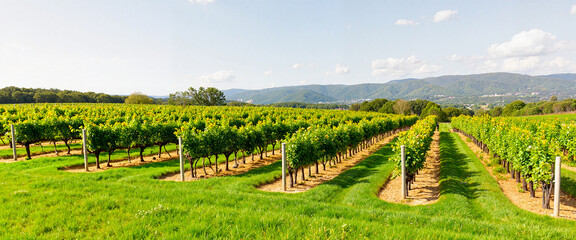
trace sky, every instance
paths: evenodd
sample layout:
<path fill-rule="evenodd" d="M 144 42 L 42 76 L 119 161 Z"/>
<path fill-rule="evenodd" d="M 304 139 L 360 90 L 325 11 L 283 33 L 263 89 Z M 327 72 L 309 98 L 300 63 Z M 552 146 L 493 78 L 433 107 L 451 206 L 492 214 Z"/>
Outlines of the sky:
<path fill-rule="evenodd" d="M 495 72 L 509 72 L 533 75 L 560 73 L 576 73 L 576 1 L 508 0 L 424 0 L 420 1 L 400 0 L 92 0 L 0 0 L 0 88 L 8 86 L 63 89 L 125 95 L 136 92 L 154 96 L 163 96 L 192 87 L 215 87 L 222 90 L 235 88 L 252 89 L 314 84 L 339 84 L 382 83 L 398 79 Z"/>

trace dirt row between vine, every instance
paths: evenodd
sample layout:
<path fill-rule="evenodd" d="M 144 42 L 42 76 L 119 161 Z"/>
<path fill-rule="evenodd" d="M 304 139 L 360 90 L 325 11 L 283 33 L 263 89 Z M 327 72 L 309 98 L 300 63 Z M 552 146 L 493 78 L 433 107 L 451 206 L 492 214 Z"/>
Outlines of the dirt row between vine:
<path fill-rule="evenodd" d="M 198 165 L 197 172 L 198 177 L 192 177 L 190 169 L 185 171 L 185 181 L 193 181 L 215 177 L 221 177 L 241 174 L 260 167 L 267 166 L 282 159 L 281 150 L 275 150 L 273 155 L 272 151 L 268 151 L 266 156 L 264 156 L 261 160 L 259 155 L 254 155 L 254 160 L 252 160 L 252 156 L 248 155 L 244 158 L 237 158 L 238 165 L 236 165 L 234 159 L 229 160 L 229 170 L 225 170 L 225 162 L 218 164 L 218 173 L 215 172 L 215 163 L 209 166 L 207 165 L 205 169 L 201 166 L 201 160 Z M 179 171 L 172 173 L 163 175 L 158 179 L 168 181 L 181 181 L 181 176 Z M 189 167 L 189 162 L 185 160 L 185 164 Z"/>
<path fill-rule="evenodd" d="M 42 145 L 47 148 L 51 146 L 53 150 L 53 142 L 48 141 L 46 142 L 42 142 L 42 144 L 32 144 L 31 147 L 34 146 L 40 146 Z M 12 149 L 11 148 L 9 143 L 6 143 L 8 144 L 0 145 L 0 150 Z M 66 144 L 62 141 L 57 141 L 56 144 L 59 145 L 64 145 Z M 69 144 L 74 144 L 72 143 L 82 142 L 77 140 L 73 140 L 68 143 Z M 24 146 L 22 145 L 16 144 L 17 146 L 17 148 L 24 148 Z M 1 141 L 0 143 L 1 144 Z"/>
<path fill-rule="evenodd" d="M 457 133 L 466 144 L 477 156 L 491 175 L 498 183 L 502 191 L 511 202 L 520 208 L 538 214 L 552 216 L 554 207 L 554 193 L 551 197 L 550 204 L 551 209 L 542 209 L 542 193 L 541 188 L 537 189 L 535 198 L 530 197 L 529 191 L 521 192 L 522 188 L 521 183 L 517 183 L 515 179 L 510 178 L 509 174 L 494 173 L 495 166 L 489 166 L 491 156 L 483 151 L 464 135 L 460 133 Z M 560 202 L 560 209 L 559 216 L 562 218 L 576 220 L 576 199 L 561 191 Z"/>
<path fill-rule="evenodd" d="M 110 167 L 106 166 L 107 160 L 107 154 L 105 153 L 100 155 L 100 169 L 96 168 L 96 163 L 89 163 L 89 172 L 100 172 L 116 168 L 129 167 L 138 166 L 150 163 L 167 161 L 171 160 L 178 159 L 178 151 L 169 151 L 170 155 L 163 151 L 161 157 L 159 158 L 157 153 L 152 154 L 143 156 L 144 162 L 140 161 L 140 157 L 137 153 L 129 159 L 125 158 L 112 160 L 110 162 Z M 78 164 L 80 165 L 75 165 L 61 168 L 60 170 L 70 172 L 85 172 L 84 164 Z M 81 150 L 79 154 L 82 154 Z"/>
<path fill-rule="evenodd" d="M 53 150 L 48 152 L 32 153 L 31 154 L 32 159 L 38 158 L 51 157 L 66 156 L 75 155 L 79 155 L 83 154 L 81 149 L 72 149 L 69 154 L 67 154 L 67 150 L 63 150 L 59 151 L 58 156 Z M 14 161 L 11 156 L 3 157 L 0 159 L 0 163 L 12 163 L 20 161 L 29 161 L 25 159 L 27 155 L 23 154 L 25 155 L 18 155 L 18 160 Z"/>
<path fill-rule="evenodd" d="M 416 176 L 416 179 L 413 183 L 406 199 L 404 201 L 401 197 L 402 192 L 401 177 L 397 177 L 393 179 L 388 179 L 380 191 L 378 197 L 383 200 L 388 202 L 401 203 L 409 205 L 425 205 L 437 202 L 440 194 L 439 179 L 440 164 L 439 143 L 440 136 L 439 131 L 435 131 L 431 145 L 426 158 L 425 168 L 420 171 Z"/>
<path fill-rule="evenodd" d="M 295 193 L 304 192 L 336 177 L 357 164 L 387 144 L 395 138 L 398 135 L 396 134 L 383 138 L 383 139 L 359 152 L 355 155 L 347 158 L 335 165 L 330 166 L 326 165 L 326 170 L 323 170 L 323 167 L 320 163 L 318 175 L 315 173 L 314 166 L 312 166 L 312 174 L 310 177 L 309 170 L 305 170 L 306 180 L 299 182 L 292 187 L 290 187 L 289 181 L 290 177 L 287 177 L 287 188 L 286 193 Z M 264 191 L 275 192 L 284 192 L 282 188 L 282 179 L 280 178 L 270 183 L 261 185 L 256 188 Z M 301 179 L 301 171 L 297 178 Z"/>

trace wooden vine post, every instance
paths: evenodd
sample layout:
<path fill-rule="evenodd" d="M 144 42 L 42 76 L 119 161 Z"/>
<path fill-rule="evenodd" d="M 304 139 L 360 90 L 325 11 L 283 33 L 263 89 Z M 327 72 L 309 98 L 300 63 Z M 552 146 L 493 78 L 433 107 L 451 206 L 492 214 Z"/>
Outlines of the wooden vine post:
<path fill-rule="evenodd" d="M 286 143 L 282 143 L 282 179 L 282 187 L 283 191 L 286 191 Z"/>
<path fill-rule="evenodd" d="M 402 189 L 401 194 L 402 194 L 401 199 L 406 199 L 407 194 L 406 181 L 406 172 L 405 151 L 405 147 L 403 144 L 401 147 L 401 185 Z"/>
<path fill-rule="evenodd" d="M 182 143 L 182 137 L 178 137 L 179 149 L 179 157 L 180 167 L 181 181 L 185 181 L 184 170 L 183 152 Z M 193 169 L 190 170 L 193 171 Z"/>
<path fill-rule="evenodd" d="M 82 141 L 83 151 L 84 163 L 85 171 L 87 172 L 89 171 L 88 164 L 87 153 L 87 149 L 86 138 L 87 140 L 86 133 L 86 129 L 82 129 Z"/>
<path fill-rule="evenodd" d="M 16 140 L 15 129 L 13 124 L 11 124 L 11 137 L 13 153 L 13 160 L 16 161 L 17 159 L 16 144 Z"/>
<path fill-rule="evenodd" d="M 558 155 L 555 160 L 555 173 L 554 188 L 554 209 L 553 216 L 555 217 L 559 217 L 560 203 L 560 191 L 561 171 L 561 159 Z"/>

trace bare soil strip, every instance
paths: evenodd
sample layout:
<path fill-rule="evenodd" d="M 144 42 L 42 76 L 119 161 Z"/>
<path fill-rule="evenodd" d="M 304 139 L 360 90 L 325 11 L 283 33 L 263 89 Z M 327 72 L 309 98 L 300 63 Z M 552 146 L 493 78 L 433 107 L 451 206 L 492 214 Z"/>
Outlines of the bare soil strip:
<path fill-rule="evenodd" d="M 52 150 L 54 149 L 53 144 L 53 142 L 42 142 L 42 144 L 32 144 L 31 147 L 34 146 L 39 146 L 41 145 L 45 147 L 43 148 L 51 148 Z M 11 148 L 8 142 L 7 144 L 1 145 L 0 144 L 0 150 L 11 149 Z M 79 142 L 79 140 L 72 140 L 68 142 L 69 146 L 71 144 Z M 66 144 L 62 141 L 57 141 L 56 144 L 59 145 L 64 145 Z M 16 144 L 17 146 L 17 148 L 24 148 L 24 146 L 22 145 Z M 12 140 L 7 140 L 10 141 Z M 0 143 L 1 144 L 1 141 Z"/>
<path fill-rule="evenodd" d="M 305 170 L 306 181 L 300 182 L 292 187 L 287 182 L 287 189 L 286 193 L 293 193 L 304 192 L 334 178 L 363 160 L 388 143 L 398 135 L 396 134 L 384 138 L 378 142 L 359 152 L 354 156 L 346 158 L 336 165 L 326 166 L 326 170 L 323 170 L 323 167 L 320 163 L 319 169 L 319 173 L 315 175 L 315 166 L 312 166 L 312 177 L 309 173 L 309 170 Z M 284 192 L 282 189 L 282 179 L 280 178 L 270 183 L 259 186 L 258 189 L 265 191 L 276 192 Z M 297 177 L 301 179 L 301 172 Z M 287 181 L 289 182 L 289 177 L 287 177 Z"/>
<path fill-rule="evenodd" d="M 97 169 L 95 163 L 89 163 L 89 172 L 98 172 L 105 171 L 110 169 L 126 167 L 138 166 L 150 163 L 167 161 L 177 159 L 178 157 L 178 151 L 171 151 L 170 153 L 171 157 L 165 152 L 162 153 L 161 158 L 159 158 L 157 153 L 152 154 L 143 156 L 144 162 L 140 162 L 140 156 L 137 154 L 131 157 L 130 160 L 127 158 L 112 160 L 110 162 L 110 167 L 106 167 L 107 157 L 106 153 L 100 155 L 100 169 Z M 85 172 L 84 165 L 80 164 L 81 165 L 75 165 L 62 168 L 59 170 L 70 172 Z"/>
<path fill-rule="evenodd" d="M 562 164 L 562 168 L 568 169 L 568 170 L 576 172 L 576 167 L 569 166 L 565 164 Z"/>
<path fill-rule="evenodd" d="M 488 166 L 491 156 L 483 151 L 466 137 L 462 133 L 457 133 L 460 137 L 467 145 L 474 152 L 497 182 L 503 192 L 508 198 L 513 203 L 520 208 L 538 214 L 552 216 L 554 207 L 554 195 L 552 194 L 550 205 L 552 209 L 542 209 L 542 193 L 541 189 L 537 190 L 535 198 L 530 197 L 529 192 L 523 192 L 522 190 L 521 183 L 517 183 L 515 179 L 511 179 L 509 174 L 502 174 L 493 171 L 496 166 Z M 576 199 L 561 191 L 560 202 L 560 210 L 559 214 L 561 218 L 576 220 Z"/>
<path fill-rule="evenodd" d="M 77 155 L 81 155 L 82 153 L 82 149 L 72 149 L 69 154 L 67 154 L 67 150 L 62 150 L 58 152 L 58 156 L 52 149 L 52 151 L 36 153 L 31 153 L 31 156 L 34 158 L 53 157 L 60 156 Z M 0 163 L 11 163 L 19 161 L 25 161 L 26 155 L 18 155 L 18 160 L 14 161 L 11 156 L 4 157 L 0 159 Z"/>
<path fill-rule="evenodd" d="M 261 159 L 259 155 L 255 155 L 253 161 L 251 155 L 246 156 L 245 158 L 241 158 L 237 159 L 238 165 L 237 167 L 232 156 L 229 162 L 229 171 L 225 170 L 225 162 L 218 164 L 218 172 L 216 175 L 215 171 L 214 164 L 205 167 L 206 173 L 199 162 L 197 170 L 198 177 L 191 178 L 191 171 L 185 171 L 185 181 L 193 181 L 215 177 L 229 176 L 241 174 L 249 171 L 253 169 L 269 165 L 282 159 L 281 150 L 275 150 L 273 156 L 271 151 L 267 152 L 268 156 Z M 159 178 L 160 180 L 171 181 L 181 181 L 181 176 L 180 171 L 164 175 Z M 185 164 L 190 165 L 186 160 Z M 208 161 L 205 162 L 208 164 Z M 245 159 L 245 163 L 243 163 Z"/>
<path fill-rule="evenodd" d="M 439 152 L 439 138 L 440 136 L 438 131 L 436 131 L 433 136 L 433 140 L 430 149 L 427 154 L 425 168 L 416 175 L 416 180 L 413 182 L 411 190 L 408 191 L 408 197 L 404 200 L 401 199 L 401 177 L 397 177 L 386 182 L 378 195 L 380 199 L 389 202 L 401 203 L 409 205 L 425 205 L 434 203 L 438 200 L 440 191 L 439 184 L 439 173 L 440 169 Z"/>

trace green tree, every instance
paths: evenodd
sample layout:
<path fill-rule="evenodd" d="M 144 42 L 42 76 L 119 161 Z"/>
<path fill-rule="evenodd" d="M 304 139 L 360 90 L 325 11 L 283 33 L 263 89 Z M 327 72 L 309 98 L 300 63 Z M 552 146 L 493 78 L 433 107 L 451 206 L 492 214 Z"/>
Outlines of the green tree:
<path fill-rule="evenodd" d="M 558 101 L 557 96 L 553 95 L 553 97 L 552 95 L 549 101 L 557 101 L 557 99 Z"/>
<path fill-rule="evenodd" d="M 54 103 L 58 101 L 58 97 L 56 93 L 49 91 L 41 91 L 35 93 L 34 98 L 36 103 Z"/>
<path fill-rule="evenodd" d="M 225 100 L 226 100 L 223 92 L 215 88 L 211 87 L 205 88 L 201 87 L 197 90 L 193 89 L 195 88 L 190 88 L 189 91 L 191 94 L 192 98 L 197 105 L 210 106 L 221 106 L 225 105 Z"/>
<path fill-rule="evenodd" d="M 360 108 L 361 104 L 359 103 L 355 103 L 351 105 L 349 109 L 349 110 L 354 111 L 358 111 Z"/>
<path fill-rule="evenodd" d="M 378 111 L 378 112 L 390 114 L 394 114 L 394 109 L 393 107 L 395 102 L 393 101 L 387 101 Z"/>
<path fill-rule="evenodd" d="M 503 116 L 513 116 L 516 111 L 520 110 L 526 106 L 526 105 L 523 101 L 519 100 L 517 100 L 505 106 L 502 113 Z"/>
<path fill-rule="evenodd" d="M 385 99 L 376 99 L 372 101 L 367 101 L 363 102 L 360 106 L 359 111 L 365 111 L 376 112 L 389 100 Z"/>
<path fill-rule="evenodd" d="M 412 113 L 419 115 L 423 112 L 422 111 L 427 105 L 430 101 L 426 100 L 416 99 L 418 100 L 413 100 L 409 101 L 411 108 Z"/>
<path fill-rule="evenodd" d="M 211 87 L 206 88 L 202 87 L 198 89 L 191 87 L 187 90 L 182 92 L 178 92 L 170 94 L 169 98 L 168 103 L 174 105 L 192 105 L 215 106 L 222 106 L 226 105 L 226 100 L 223 92 L 215 88 Z"/>
<path fill-rule="evenodd" d="M 154 102 L 155 101 L 151 98 L 139 92 L 134 92 L 136 93 L 133 93 L 129 96 L 126 98 L 125 103 L 128 104 L 153 104 Z"/>
<path fill-rule="evenodd" d="M 502 115 L 503 108 L 501 107 L 496 107 L 494 108 L 489 110 L 488 113 L 490 116 L 494 117 L 498 117 Z"/>
<path fill-rule="evenodd" d="M 405 100 L 399 99 L 397 99 L 394 104 L 393 107 L 395 113 L 398 114 L 402 114 L 406 115 L 410 114 L 411 110 L 411 107 L 409 102 Z"/>

